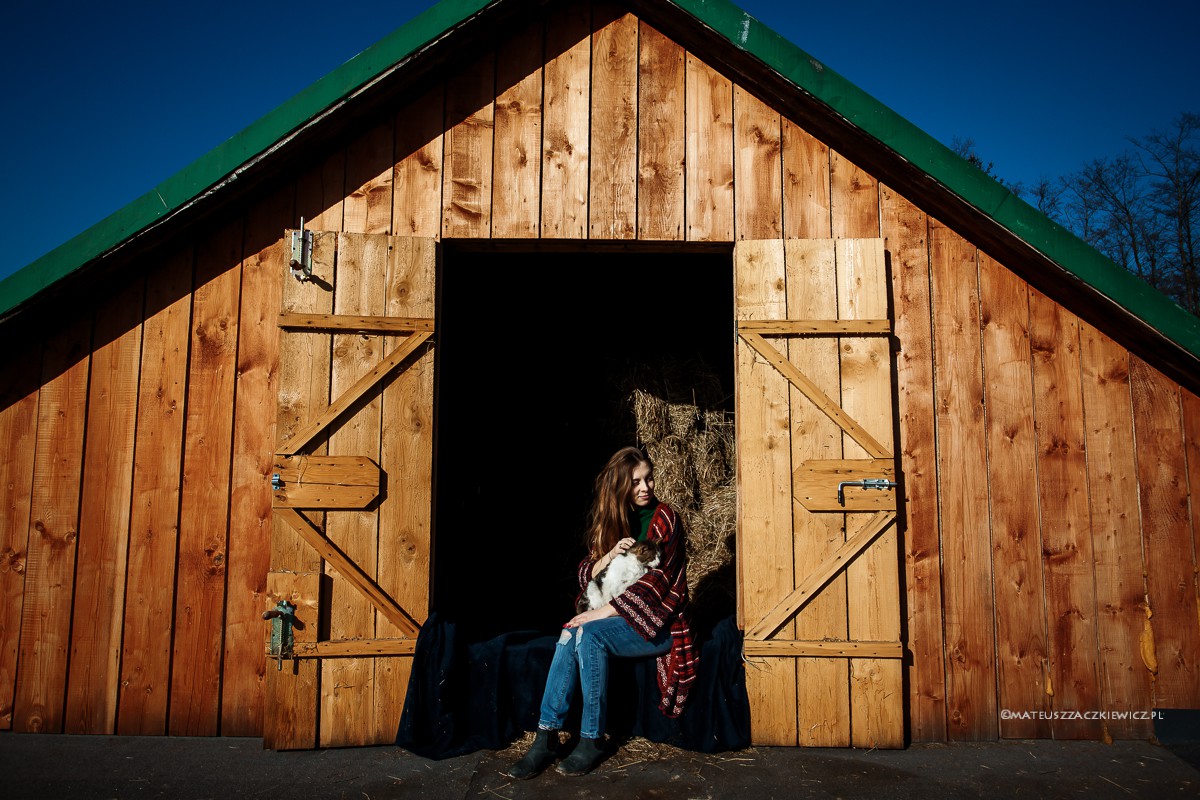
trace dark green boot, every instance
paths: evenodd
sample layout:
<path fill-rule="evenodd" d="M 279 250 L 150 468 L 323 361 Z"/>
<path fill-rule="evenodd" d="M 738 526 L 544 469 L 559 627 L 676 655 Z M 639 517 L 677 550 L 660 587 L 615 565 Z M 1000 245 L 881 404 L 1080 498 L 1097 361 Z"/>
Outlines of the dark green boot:
<path fill-rule="evenodd" d="M 527 753 L 507 771 L 507 775 L 512 778 L 524 780 L 536 776 L 554 761 L 557 742 L 557 731 L 547 731 L 539 729 L 536 733 L 535 740 Z"/>
<path fill-rule="evenodd" d="M 585 774 L 598 765 L 603 758 L 603 751 L 601 747 L 601 739 L 581 738 L 572 753 L 562 762 L 556 768 L 559 773 L 568 776 L 577 776 Z"/>

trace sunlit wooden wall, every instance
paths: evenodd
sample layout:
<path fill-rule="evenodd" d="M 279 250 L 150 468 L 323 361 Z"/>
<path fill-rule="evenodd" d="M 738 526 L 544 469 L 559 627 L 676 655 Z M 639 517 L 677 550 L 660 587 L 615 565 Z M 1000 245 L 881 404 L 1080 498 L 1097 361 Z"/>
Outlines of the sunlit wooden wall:
<path fill-rule="evenodd" d="M 432 237 L 717 242 L 770 238 L 885 237 L 890 256 L 897 351 L 899 440 L 906 501 L 902 520 L 910 732 L 913 741 L 988 740 L 1000 737 L 1145 737 L 1149 722 L 1001 720 L 1001 711 L 1115 711 L 1200 706 L 1200 641 L 1192 495 L 1200 496 L 1200 401 L 1123 347 L 1119 325 L 1101 332 L 973 246 L 971 230 L 952 230 L 922 211 L 921 197 L 903 197 L 739 85 L 639 20 L 604 3 L 561 3 L 383 118 L 363 120 L 356 137 L 308 158 L 309 170 L 226 210 L 216 221 L 145 256 L 85 312 L 57 321 L 49 335 L 0 354 L 0 727 L 21 731 L 251 736 L 261 732 L 265 587 L 270 537 L 269 471 L 275 440 L 280 276 L 270 254 L 287 226 Z"/>

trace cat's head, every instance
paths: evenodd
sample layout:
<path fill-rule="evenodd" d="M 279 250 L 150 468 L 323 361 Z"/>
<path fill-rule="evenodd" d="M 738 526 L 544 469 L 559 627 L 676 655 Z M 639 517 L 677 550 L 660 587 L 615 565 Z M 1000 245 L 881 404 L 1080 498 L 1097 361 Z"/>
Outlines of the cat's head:
<path fill-rule="evenodd" d="M 642 564 L 649 568 L 657 568 L 661 562 L 662 556 L 662 548 L 658 543 L 648 540 L 643 540 L 630 547 L 627 553 L 632 555 Z"/>

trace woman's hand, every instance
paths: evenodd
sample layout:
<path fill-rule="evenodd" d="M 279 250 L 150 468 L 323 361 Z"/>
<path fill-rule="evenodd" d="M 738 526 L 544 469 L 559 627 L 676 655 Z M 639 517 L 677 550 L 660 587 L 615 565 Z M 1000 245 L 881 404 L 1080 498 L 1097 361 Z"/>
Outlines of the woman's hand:
<path fill-rule="evenodd" d="M 614 558 L 624 553 L 637 542 L 635 539 L 630 537 L 626 537 L 618 541 L 614 547 L 608 552 L 607 557 L 610 561 Z"/>
<path fill-rule="evenodd" d="M 614 558 L 624 553 L 637 542 L 629 536 L 618 541 L 614 547 L 607 553 L 600 557 L 593 566 L 591 572 L 591 577 L 593 577 L 608 566 Z"/>
<path fill-rule="evenodd" d="M 617 612 L 609 602 L 597 609 L 589 610 L 578 614 L 565 624 L 564 628 L 575 628 L 596 620 L 615 616 Z"/>

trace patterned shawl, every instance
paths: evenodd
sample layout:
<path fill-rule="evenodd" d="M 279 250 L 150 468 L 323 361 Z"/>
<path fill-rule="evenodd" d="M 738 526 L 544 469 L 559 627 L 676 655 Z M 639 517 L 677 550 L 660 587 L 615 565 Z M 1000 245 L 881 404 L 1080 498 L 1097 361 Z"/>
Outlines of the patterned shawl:
<path fill-rule="evenodd" d="M 650 523 L 647 538 L 660 544 L 664 552 L 661 567 L 651 570 L 611 602 L 616 611 L 647 641 L 652 640 L 669 625 L 672 641 L 671 651 L 657 658 L 658 681 L 661 694 L 660 711 L 668 717 L 678 717 L 682 712 L 696 675 L 698 660 L 690 627 L 685 616 L 688 599 L 686 572 L 687 562 L 685 536 L 677 514 L 667 504 L 660 502 Z M 581 590 L 586 590 L 595 560 L 589 556 L 579 565 L 578 576 Z"/>

